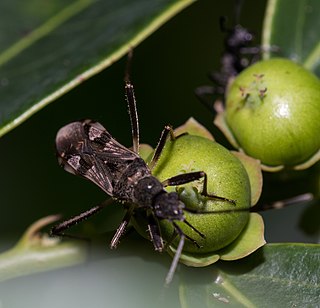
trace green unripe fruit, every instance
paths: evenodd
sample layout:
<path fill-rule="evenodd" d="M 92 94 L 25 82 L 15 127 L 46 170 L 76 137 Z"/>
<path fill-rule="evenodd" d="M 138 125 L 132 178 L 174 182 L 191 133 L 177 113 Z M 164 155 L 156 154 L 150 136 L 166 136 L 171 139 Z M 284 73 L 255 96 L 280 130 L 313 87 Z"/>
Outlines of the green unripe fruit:
<path fill-rule="evenodd" d="M 280 166 L 293 167 L 311 161 L 310 165 L 318 160 L 320 148 L 320 82 L 318 78 L 310 72 L 292 61 L 278 58 L 259 62 L 251 66 L 236 77 L 228 92 L 226 100 L 225 121 L 238 146 L 247 154 L 255 158 L 260 159 L 263 164 L 269 166 Z"/>
<path fill-rule="evenodd" d="M 226 201 L 215 199 L 210 199 L 201 195 L 203 187 L 203 180 L 189 183 L 178 187 L 168 187 L 167 190 L 177 190 L 179 197 L 187 208 L 194 209 L 200 212 L 239 209 L 244 209 L 244 211 L 223 213 L 210 213 L 202 214 L 185 212 L 186 220 L 199 231 L 207 237 L 205 239 L 201 237 L 193 230 L 183 222 L 177 222 L 183 232 L 195 240 L 202 248 L 197 247 L 189 240 L 185 241 L 184 251 L 198 254 L 203 253 L 212 252 L 227 246 L 237 238 L 247 223 L 249 218 L 249 208 L 251 204 L 250 182 L 246 171 L 241 162 L 225 148 L 213 141 L 199 136 L 186 135 L 180 137 L 173 141 L 168 141 L 158 163 L 152 173 L 162 181 L 173 176 L 183 173 L 195 171 L 202 171 L 206 172 L 208 180 L 208 193 L 235 201 L 236 204 Z M 174 229 L 172 223 L 165 220 L 161 220 L 160 225 L 163 238 L 167 241 L 171 240 Z M 179 236 L 173 243 L 175 247 L 179 240 Z"/>

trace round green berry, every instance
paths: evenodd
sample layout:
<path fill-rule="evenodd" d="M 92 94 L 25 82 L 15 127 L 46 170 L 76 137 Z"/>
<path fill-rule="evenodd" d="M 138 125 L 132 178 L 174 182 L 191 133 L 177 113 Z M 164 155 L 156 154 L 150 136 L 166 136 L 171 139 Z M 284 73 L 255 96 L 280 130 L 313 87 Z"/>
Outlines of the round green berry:
<path fill-rule="evenodd" d="M 169 187 L 165 189 L 178 192 L 180 200 L 184 203 L 186 208 L 184 212 L 186 221 L 206 237 L 202 237 L 185 223 L 175 221 L 184 233 L 196 242 L 200 248 L 193 242 L 187 239 L 184 246 L 184 251 L 198 254 L 216 251 L 227 246 L 237 238 L 248 222 L 251 203 L 251 192 L 249 179 L 246 170 L 240 161 L 226 149 L 214 141 L 199 136 L 185 135 L 172 141 L 168 141 L 158 163 L 153 171 L 154 175 L 162 181 L 173 176 L 184 173 L 196 171 L 204 171 L 207 175 L 207 191 L 209 195 L 221 197 L 219 198 L 209 197 L 202 195 L 204 179 L 175 187 Z M 161 220 L 160 224 L 162 235 L 166 241 L 170 241 L 174 232 L 173 223 L 167 220 Z M 171 244 L 175 247 L 179 241 L 179 235 Z M 238 209 L 243 209 L 243 211 L 233 211 Z M 188 209 L 193 210 L 188 213 Z M 219 199 L 224 197 L 226 200 Z"/>
<path fill-rule="evenodd" d="M 225 121 L 237 145 L 248 155 L 258 159 L 265 165 L 271 167 L 282 166 L 291 168 L 299 165 L 308 166 L 319 159 L 320 141 L 320 81 L 316 76 L 301 66 L 287 59 L 276 58 L 271 60 L 261 61 L 251 66 L 238 75 L 232 84 L 226 96 Z M 311 164 L 305 164 L 308 160 Z"/>

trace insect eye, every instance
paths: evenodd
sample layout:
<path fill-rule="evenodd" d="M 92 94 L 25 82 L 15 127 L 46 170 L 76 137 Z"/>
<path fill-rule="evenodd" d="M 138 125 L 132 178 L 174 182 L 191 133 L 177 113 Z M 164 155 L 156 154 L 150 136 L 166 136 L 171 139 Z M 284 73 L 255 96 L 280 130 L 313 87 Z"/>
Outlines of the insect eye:
<path fill-rule="evenodd" d="M 251 41 L 253 37 L 252 34 L 248 33 L 245 35 L 245 40 L 247 41 Z"/>

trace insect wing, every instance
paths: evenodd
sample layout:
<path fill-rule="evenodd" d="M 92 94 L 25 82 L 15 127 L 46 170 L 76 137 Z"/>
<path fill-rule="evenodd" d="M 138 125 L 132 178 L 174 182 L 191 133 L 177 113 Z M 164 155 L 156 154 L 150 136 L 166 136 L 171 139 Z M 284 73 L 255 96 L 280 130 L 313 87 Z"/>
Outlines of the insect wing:
<path fill-rule="evenodd" d="M 71 123 L 63 127 L 58 131 L 56 139 L 56 147 L 59 159 L 59 163 L 63 166 L 65 170 L 73 174 L 78 175 L 90 180 L 97 185 L 108 194 L 112 196 L 114 184 L 130 163 L 139 156 L 134 152 L 128 149 L 116 141 L 105 129 L 100 123 L 88 120 Z"/>

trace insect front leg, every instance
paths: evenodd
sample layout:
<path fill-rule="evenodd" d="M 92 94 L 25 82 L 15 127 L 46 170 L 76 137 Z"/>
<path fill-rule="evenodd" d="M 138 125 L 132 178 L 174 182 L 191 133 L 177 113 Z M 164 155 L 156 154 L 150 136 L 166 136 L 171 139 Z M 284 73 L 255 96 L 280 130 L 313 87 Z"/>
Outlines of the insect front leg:
<path fill-rule="evenodd" d="M 209 194 L 207 190 L 207 174 L 203 171 L 195 171 L 197 172 L 192 172 L 180 174 L 176 176 L 174 176 L 162 182 L 163 186 L 176 186 L 181 185 L 198 180 L 202 178 L 204 178 L 202 191 L 199 193 L 204 196 L 211 198 L 229 202 L 235 204 L 235 200 L 230 199 L 223 197 L 218 196 L 213 194 Z"/>
<path fill-rule="evenodd" d="M 175 138 L 174 132 L 172 126 L 168 125 L 166 125 L 163 130 L 160 137 L 159 141 L 156 148 L 154 152 L 154 154 L 149 165 L 150 170 L 152 170 L 158 161 L 160 157 L 166 142 L 169 134 L 171 140 L 174 140 Z"/>
<path fill-rule="evenodd" d="M 154 152 L 154 154 L 149 164 L 148 164 L 151 171 L 154 168 L 160 157 L 166 143 L 168 137 L 170 134 L 170 139 L 171 141 L 176 139 L 188 133 L 183 133 L 176 136 L 175 135 L 174 131 L 171 125 L 166 125 L 162 131 L 159 141 Z"/>
<path fill-rule="evenodd" d="M 179 226 L 173 220 L 172 223 L 174 227 L 174 231 L 171 237 L 166 243 L 165 247 L 166 247 L 170 246 L 177 236 L 183 234 L 185 238 L 186 238 L 194 244 L 197 248 L 201 248 L 201 247 L 196 240 L 195 240 L 191 237 L 185 234 Z M 205 238 L 205 235 L 198 230 L 185 219 L 181 220 L 189 227 L 199 235 L 200 237 Z"/>
<path fill-rule="evenodd" d="M 163 239 L 162 238 L 161 233 L 158 222 L 152 214 L 151 214 L 147 216 L 148 222 L 148 230 L 150 237 L 151 240 L 154 246 L 154 249 L 159 252 L 162 252 L 164 247 Z"/>

